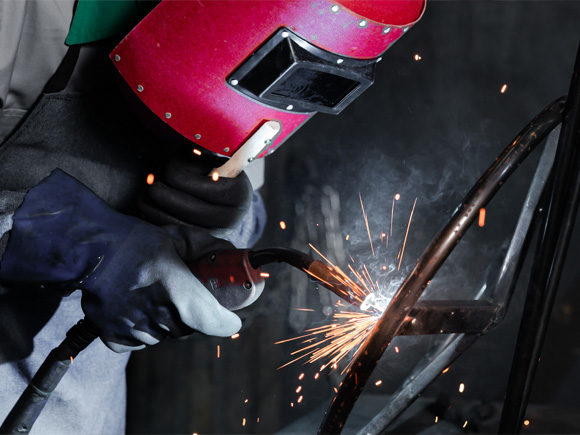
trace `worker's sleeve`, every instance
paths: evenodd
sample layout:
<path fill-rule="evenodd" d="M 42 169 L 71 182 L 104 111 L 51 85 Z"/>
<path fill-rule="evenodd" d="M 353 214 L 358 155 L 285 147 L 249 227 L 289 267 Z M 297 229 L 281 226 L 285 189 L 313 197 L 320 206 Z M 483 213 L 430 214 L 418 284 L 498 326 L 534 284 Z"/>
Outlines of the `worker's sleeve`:
<path fill-rule="evenodd" d="M 251 165 L 249 165 L 245 170 L 254 190 L 251 206 L 246 214 L 239 227 L 225 238 L 239 249 L 245 249 L 252 248 L 258 241 L 262 235 L 267 221 L 267 212 L 261 195 L 259 189 L 263 186 L 265 177 L 265 158 L 255 160 Z"/>
<path fill-rule="evenodd" d="M 12 217 L 16 209 L 18 209 L 24 200 L 27 192 L 27 188 L 22 190 L 14 191 L 4 191 L 0 192 L 0 261 L 1 263 L 9 236 L 9 232 L 12 227 Z M 4 294 L 9 290 L 0 285 L 0 295 Z"/>
<path fill-rule="evenodd" d="M 247 249 L 253 247 L 259 240 L 264 230 L 267 218 L 266 211 L 262 197 L 258 191 L 254 191 L 252 200 L 252 204 L 239 226 L 229 234 L 225 238 L 237 248 L 240 249 Z"/>

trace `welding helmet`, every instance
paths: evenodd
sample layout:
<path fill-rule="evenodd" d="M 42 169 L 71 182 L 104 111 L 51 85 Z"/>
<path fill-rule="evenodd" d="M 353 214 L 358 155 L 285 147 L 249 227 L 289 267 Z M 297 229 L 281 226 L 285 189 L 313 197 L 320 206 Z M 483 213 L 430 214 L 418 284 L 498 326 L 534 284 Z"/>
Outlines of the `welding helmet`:
<path fill-rule="evenodd" d="M 373 83 L 375 67 L 382 54 L 421 18 L 426 0 L 331 0 L 185 1 L 163 0 L 111 52 L 110 57 L 121 76 L 138 98 L 160 119 L 181 135 L 210 151 L 230 157 L 264 123 L 274 120 L 281 124 L 281 132 L 260 151 L 259 157 L 271 152 L 317 112 L 338 114 Z"/>

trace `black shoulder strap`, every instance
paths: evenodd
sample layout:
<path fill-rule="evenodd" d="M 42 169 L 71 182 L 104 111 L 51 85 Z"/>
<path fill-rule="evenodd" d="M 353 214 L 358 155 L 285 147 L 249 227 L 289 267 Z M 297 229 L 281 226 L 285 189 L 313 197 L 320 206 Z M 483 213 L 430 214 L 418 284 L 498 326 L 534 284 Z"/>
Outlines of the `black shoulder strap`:
<path fill-rule="evenodd" d="M 53 75 L 46 84 L 42 93 L 53 93 L 61 91 L 65 88 L 69 81 L 75 68 L 79 55 L 80 49 L 80 45 L 71 45 L 68 49 L 61 63 Z M 78 0 L 75 0 L 73 7 L 73 17 L 76 12 Z"/>
<path fill-rule="evenodd" d="M 69 47 L 61 63 L 56 71 L 45 86 L 43 92 L 46 93 L 53 93 L 58 92 L 64 89 L 68 83 L 71 77 L 78 59 L 80 49 L 80 45 L 74 45 Z"/>

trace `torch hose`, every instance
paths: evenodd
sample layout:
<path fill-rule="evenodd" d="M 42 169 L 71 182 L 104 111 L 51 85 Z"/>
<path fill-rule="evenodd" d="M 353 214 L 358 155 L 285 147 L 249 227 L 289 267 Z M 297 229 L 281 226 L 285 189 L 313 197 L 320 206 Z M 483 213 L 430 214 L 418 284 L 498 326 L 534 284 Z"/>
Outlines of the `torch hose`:
<path fill-rule="evenodd" d="M 280 262 L 286 263 L 298 269 L 307 270 L 315 260 L 308 255 L 298 250 L 283 248 L 267 248 L 256 251 L 251 251 L 249 254 L 249 261 L 252 267 L 256 269 L 266 264 L 275 263 L 275 262 L 282 263 Z"/>
<path fill-rule="evenodd" d="M 65 340 L 57 347 L 53 349 L 41 366 L 0 427 L 0 434 L 28 434 L 46 404 L 52 393 L 72 363 L 73 359 L 98 336 L 98 329 L 87 319 L 82 319 L 67 332 Z"/>
<path fill-rule="evenodd" d="M 379 360 L 403 323 L 406 316 L 422 294 L 428 283 L 434 276 L 466 231 L 477 218 L 480 210 L 487 204 L 508 178 L 531 152 L 561 121 L 566 98 L 560 98 L 537 115 L 503 151 L 470 191 L 442 230 L 437 234 L 395 294 L 389 306 L 374 326 L 367 338 L 360 347 L 319 428 L 319 434 L 337 434 L 341 432 L 350 413 Z"/>

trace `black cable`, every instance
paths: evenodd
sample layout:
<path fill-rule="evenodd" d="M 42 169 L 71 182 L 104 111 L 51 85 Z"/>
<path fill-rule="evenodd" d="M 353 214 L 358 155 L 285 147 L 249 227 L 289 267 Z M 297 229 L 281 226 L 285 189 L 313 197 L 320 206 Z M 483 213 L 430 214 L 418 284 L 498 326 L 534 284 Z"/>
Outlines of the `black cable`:
<path fill-rule="evenodd" d="M 52 393 L 72 363 L 73 359 L 98 336 L 98 330 L 89 320 L 83 319 L 73 326 L 67 333 L 66 339 L 56 348 L 52 350 L 10 412 L 0 428 L 0 434 L 28 434 L 46 404 Z"/>

